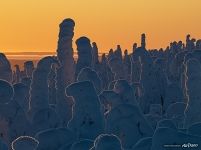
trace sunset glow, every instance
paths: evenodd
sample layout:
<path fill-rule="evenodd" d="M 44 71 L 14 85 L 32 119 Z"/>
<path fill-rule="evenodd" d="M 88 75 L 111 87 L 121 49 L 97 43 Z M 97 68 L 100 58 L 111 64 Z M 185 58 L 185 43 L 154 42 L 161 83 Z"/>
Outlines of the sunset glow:
<path fill-rule="evenodd" d="M 200 26 L 201 28 L 201 1 L 199 0 L 148 0 L 68 0 L 7 0 L 0 2 L 1 9 L 0 10 L 0 48 L 1 52 L 25 52 L 30 51 L 35 52 L 42 51 L 53 52 L 56 50 L 59 30 L 59 23 L 65 18 L 70 18 L 74 19 L 76 23 L 74 41 L 79 37 L 84 35 L 90 38 L 92 42 L 97 42 L 100 52 L 106 52 L 111 48 L 115 48 L 117 44 L 121 45 L 123 49 L 131 49 L 134 42 L 139 42 L 141 33 L 146 33 L 147 37 L 147 48 L 164 48 L 173 40 L 185 40 L 186 33 L 190 33 L 192 37 L 199 38 L 201 37 Z"/>

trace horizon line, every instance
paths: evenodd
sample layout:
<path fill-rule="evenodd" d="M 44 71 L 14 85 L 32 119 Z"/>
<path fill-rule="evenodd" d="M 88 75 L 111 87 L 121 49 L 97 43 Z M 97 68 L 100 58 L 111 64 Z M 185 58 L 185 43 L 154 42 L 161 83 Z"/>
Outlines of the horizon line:
<path fill-rule="evenodd" d="M 55 55 L 58 53 L 56 52 L 49 52 L 44 51 L 40 52 L 0 52 L 3 53 L 6 55 L 43 55 L 50 54 Z M 109 53 L 99 52 L 99 54 L 107 54 Z M 77 54 L 77 52 L 74 52 L 74 54 Z"/>

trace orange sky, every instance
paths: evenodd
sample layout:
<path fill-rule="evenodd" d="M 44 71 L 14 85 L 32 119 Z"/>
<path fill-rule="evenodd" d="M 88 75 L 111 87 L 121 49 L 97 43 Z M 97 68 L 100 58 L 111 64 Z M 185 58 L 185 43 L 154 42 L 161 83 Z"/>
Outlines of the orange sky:
<path fill-rule="evenodd" d="M 147 44 L 148 48 L 155 48 L 166 47 L 171 40 L 185 40 L 185 35 L 189 33 L 196 38 L 201 38 L 201 0 L 0 0 L 0 50 L 4 52 L 33 51 L 55 51 L 57 46 L 59 23 L 65 18 L 69 17 L 74 19 L 76 23 L 74 41 L 79 37 L 83 35 L 88 36 L 93 41 L 97 42 L 99 49 L 104 52 L 111 48 L 115 48 L 117 44 L 121 45 L 123 49 L 131 49 L 133 42 L 140 42 L 140 34 L 144 32 L 147 34 Z"/>

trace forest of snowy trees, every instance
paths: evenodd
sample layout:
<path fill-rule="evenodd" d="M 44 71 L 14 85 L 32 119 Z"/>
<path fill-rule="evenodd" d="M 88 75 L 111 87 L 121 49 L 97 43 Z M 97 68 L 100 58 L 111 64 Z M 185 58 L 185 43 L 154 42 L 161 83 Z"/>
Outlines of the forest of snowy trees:
<path fill-rule="evenodd" d="M 187 35 L 185 42 L 180 41 L 171 43 L 166 49 L 150 50 L 146 49 L 146 35 L 142 33 L 140 46 L 134 42 L 132 51 L 129 55 L 128 50 L 123 51 L 119 44 L 115 50 L 110 49 L 108 53 L 100 56 L 97 44 L 86 37 L 81 37 L 75 41 L 77 47 L 78 57 L 75 59 L 73 47 L 73 42 L 75 22 L 71 19 L 65 19 L 60 25 L 58 40 L 57 55 L 44 57 L 35 66 L 33 62 L 28 60 L 24 64 L 23 70 L 16 63 L 14 71 L 6 55 L 0 52 L 0 150 L 160 150 L 181 149 L 187 148 L 201 150 L 201 40 L 196 40 Z"/>

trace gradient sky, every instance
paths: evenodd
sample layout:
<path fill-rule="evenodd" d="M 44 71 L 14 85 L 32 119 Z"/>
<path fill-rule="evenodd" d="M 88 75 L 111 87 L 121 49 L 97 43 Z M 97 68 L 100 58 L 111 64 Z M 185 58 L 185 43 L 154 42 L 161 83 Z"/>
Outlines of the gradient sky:
<path fill-rule="evenodd" d="M 0 0 L 0 50 L 4 52 L 39 51 L 55 51 L 57 46 L 59 23 L 65 18 L 73 18 L 76 22 L 74 42 L 79 37 L 84 35 L 88 37 L 93 41 L 97 42 L 100 52 L 106 52 L 111 48 L 115 48 L 117 44 L 121 45 L 123 49 L 131 49 L 134 42 L 140 43 L 140 36 L 144 31 L 147 35 L 147 48 L 156 48 L 165 47 L 173 40 L 185 40 L 186 33 L 190 33 L 194 38 L 201 38 L 201 0 Z"/>

